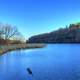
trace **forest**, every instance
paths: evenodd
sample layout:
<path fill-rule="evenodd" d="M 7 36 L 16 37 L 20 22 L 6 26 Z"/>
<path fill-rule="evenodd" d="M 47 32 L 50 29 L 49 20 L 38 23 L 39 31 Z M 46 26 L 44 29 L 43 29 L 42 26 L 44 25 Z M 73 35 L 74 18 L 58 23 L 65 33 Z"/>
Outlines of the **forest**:
<path fill-rule="evenodd" d="M 80 23 L 75 23 L 77 24 L 69 24 L 71 25 L 64 27 L 66 28 L 60 28 L 57 30 L 50 32 L 51 33 L 46 33 L 33 36 L 29 38 L 30 39 L 25 42 L 32 43 L 80 43 Z"/>

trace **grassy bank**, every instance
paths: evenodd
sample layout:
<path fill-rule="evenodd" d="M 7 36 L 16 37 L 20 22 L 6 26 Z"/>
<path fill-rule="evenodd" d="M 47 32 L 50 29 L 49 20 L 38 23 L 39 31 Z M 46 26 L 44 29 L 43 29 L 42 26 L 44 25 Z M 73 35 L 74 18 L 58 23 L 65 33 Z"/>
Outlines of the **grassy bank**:
<path fill-rule="evenodd" d="M 45 44 L 13 44 L 11 45 L 1 45 L 0 48 L 0 54 L 3 54 L 9 51 L 17 50 L 22 49 L 30 49 L 37 48 L 41 48 L 45 47 Z"/>

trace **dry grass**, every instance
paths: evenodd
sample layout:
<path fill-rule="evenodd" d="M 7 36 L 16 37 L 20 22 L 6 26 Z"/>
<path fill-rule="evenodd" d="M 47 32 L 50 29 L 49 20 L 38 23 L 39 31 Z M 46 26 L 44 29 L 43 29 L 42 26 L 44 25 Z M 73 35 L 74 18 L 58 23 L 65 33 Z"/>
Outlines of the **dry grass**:
<path fill-rule="evenodd" d="M 11 44 L 13 45 L 8 44 L 10 45 L 6 45 L 2 46 L 4 45 L 0 46 L 0 54 L 6 53 L 6 52 L 15 50 L 22 49 L 28 49 L 37 48 L 41 48 L 45 47 L 45 44 Z"/>

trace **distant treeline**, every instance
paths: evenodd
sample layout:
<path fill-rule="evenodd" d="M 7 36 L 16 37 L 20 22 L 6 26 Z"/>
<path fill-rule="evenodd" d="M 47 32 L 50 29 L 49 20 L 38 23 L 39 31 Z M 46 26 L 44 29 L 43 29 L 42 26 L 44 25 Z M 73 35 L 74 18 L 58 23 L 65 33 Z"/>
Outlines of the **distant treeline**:
<path fill-rule="evenodd" d="M 64 27 L 66 28 L 61 28 L 55 31 L 49 32 L 51 33 L 46 33 L 34 36 L 30 37 L 28 41 L 26 42 L 33 43 L 80 43 L 80 23 L 76 23 L 78 24 L 69 24 L 71 25 Z"/>

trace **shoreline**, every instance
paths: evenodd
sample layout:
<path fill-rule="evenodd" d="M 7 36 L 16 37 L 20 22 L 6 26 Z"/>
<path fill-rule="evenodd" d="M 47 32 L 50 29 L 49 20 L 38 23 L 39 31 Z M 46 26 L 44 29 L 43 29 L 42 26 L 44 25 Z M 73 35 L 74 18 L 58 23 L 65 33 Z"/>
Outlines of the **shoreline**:
<path fill-rule="evenodd" d="M 37 44 L 15 44 L 3 45 L 0 46 L 0 55 L 2 55 L 8 52 L 17 50 L 30 49 L 42 48 L 46 46 L 46 44 L 39 44 L 35 43 Z"/>

